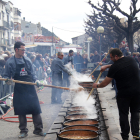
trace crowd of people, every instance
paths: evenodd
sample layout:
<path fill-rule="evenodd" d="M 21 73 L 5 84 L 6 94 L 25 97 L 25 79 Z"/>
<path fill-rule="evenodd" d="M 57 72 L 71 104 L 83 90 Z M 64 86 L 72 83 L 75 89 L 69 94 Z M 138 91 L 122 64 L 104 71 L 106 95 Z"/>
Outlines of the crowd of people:
<path fill-rule="evenodd" d="M 50 84 L 57 86 L 63 86 L 65 82 L 65 86 L 69 87 L 69 78 L 72 74 L 64 65 L 71 63 L 71 67 L 76 69 L 77 72 L 81 72 L 82 69 L 86 69 L 89 62 L 97 65 L 104 57 L 107 53 L 102 51 L 100 55 L 97 51 L 90 55 L 90 60 L 88 60 L 88 56 L 86 53 L 82 55 L 78 52 L 75 56 L 74 50 L 70 50 L 69 53 L 64 55 L 62 52 L 58 52 L 58 54 L 51 57 L 47 54 L 43 55 L 36 52 L 29 52 L 25 50 L 25 45 L 21 42 L 16 42 L 14 46 L 15 53 L 7 51 L 0 51 L 0 73 L 1 77 L 6 78 L 6 84 L 11 84 L 12 80 L 11 79 L 30 82 L 35 82 L 37 86 L 39 84 L 38 80 L 46 80 Z M 107 86 L 113 79 L 116 83 L 117 87 L 116 96 L 120 118 L 121 133 L 123 140 L 128 140 L 130 127 L 128 123 L 128 113 L 130 107 L 131 115 L 131 124 L 132 134 L 134 138 L 139 139 L 139 119 L 138 115 L 139 111 L 139 95 L 140 91 L 139 84 L 140 83 L 139 76 L 139 71 L 138 67 L 140 63 L 140 56 L 139 52 L 130 53 L 128 45 L 123 42 L 119 45 L 118 45 L 115 40 L 111 47 L 110 52 L 109 56 L 102 61 L 106 66 L 101 67 L 101 71 L 103 71 L 108 68 L 109 68 L 108 74 L 104 81 L 99 84 L 93 84 L 93 88 L 101 88 Z M 31 113 L 33 117 L 34 127 L 35 128 L 33 132 L 35 135 L 44 136 L 47 134 L 43 132 L 43 126 L 41 116 L 40 117 L 41 110 L 35 88 L 34 86 L 30 85 L 19 84 L 15 83 L 14 92 L 13 102 L 14 110 L 15 115 L 18 115 L 19 119 L 19 125 L 20 133 L 19 138 L 25 138 L 28 134 L 26 115 Z M 52 92 L 51 103 L 54 104 L 59 103 L 63 103 L 61 99 L 61 95 L 62 91 L 57 89 L 53 89 Z M 110 58 L 113 63 L 109 63 Z M 133 56 L 131 57 L 123 57 L 125 56 Z M 26 106 L 24 105 L 26 101 Z M 124 103 L 125 101 L 125 107 Z"/>
<path fill-rule="evenodd" d="M 40 54 L 37 52 L 32 52 L 26 51 L 24 55 L 28 57 L 29 57 L 32 62 L 34 71 L 37 76 L 38 80 L 46 80 L 48 84 L 51 84 L 51 77 L 52 75 L 50 67 L 51 67 L 51 62 L 52 64 L 53 59 L 57 57 L 57 55 L 50 56 L 46 53 L 45 55 Z M 73 62 L 74 68 L 75 68 L 77 72 L 82 72 L 82 70 L 86 70 L 88 67 L 88 63 L 94 63 L 95 68 L 96 67 L 98 63 L 102 60 L 107 53 L 108 52 L 103 52 L 102 50 L 100 55 L 98 51 L 94 51 L 96 52 L 90 54 L 90 59 L 88 59 L 88 53 L 80 54 L 80 52 L 75 53 L 74 51 L 73 56 Z M 124 56 L 132 56 L 136 61 L 140 69 L 140 48 L 137 49 L 137 51 L 135 50 L 136 51 L 131 54 L 131 53 L 129 50 L 128 44 L 127 44 L 123 42 L 119 45 L 115 42 L 117 41 L 115 39 L 114 42 L 111 47 L 112 48 L 117 47 L 115 48 L 119 48 L 122 52 Z M 2 77 L 6 61 L 15 54 L 13 53 L 15 52 L 5 51 L 0 51 L 0 74 Z M 110 60 L 109 56 L 103 60 L 103 63 L 108 63 Z M 68 55 L 68 53 L 64 53 L 64 57 L 65 59 Z M 63 60 L 64 62 L 64 59 Z"/>
<path fill-rule="evenodd" d="M 43 55 L 36 52 L 25 52 L 24 56 L 28 56 L 26 57 L 30 58 L 31 62 L 32 62 L 33 68 L 38 80 L 45 80 L 49 83 L 47 84 L 51 84 L 51 77 L 50 79 L 51 73 L 51 68 L 50 70 L 51 63 L 53 59 L 53 57 L 50 58 L 48 55 L 49 54 L 44 54 L 46 55 L 42 56 Z M 7 63 L 7 60 L 13 56 L 14 56 L 14 53 L 9 51 L 0 51 L 0 74 L 2 78 L 4 72 L 6 61 Z"/>

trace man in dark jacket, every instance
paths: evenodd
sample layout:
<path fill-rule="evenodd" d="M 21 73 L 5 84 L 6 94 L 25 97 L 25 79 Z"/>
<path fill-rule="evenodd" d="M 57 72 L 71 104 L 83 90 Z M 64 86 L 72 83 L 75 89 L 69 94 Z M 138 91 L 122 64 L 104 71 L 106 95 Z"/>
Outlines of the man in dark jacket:
<path fill-rule="evenodd" d="M 64 55 L 63 54 L 62 52 L 58 52 L 58 54 L 57 58 L 55 58 L 52 62 L 51 66 L 52 74 L 52 85 L 58 86 L 62 86 L 62 81 L 63 83 L 62 78 L 62 72 L 64 71 L 70 75 L 72 74 L 65 68 L 65 67 L 62 60 Z M 62 103 L 61 97 L 62 91 L 61 89 L 54 88 L 52 89 L 52 93 L 51 100 L 52 104 L 58 103 Z"/>
<path fill-rule="evenodd" d="M 80 52 L 77 52 L 77 54 L 74 58 L 74 63 L 76 66 L 76 70 L 77 72 L 81 72 L 82 62 L 82 55 L 81 57 Z"/>
<path fill-rule="evenodd" d="M 110 46 L 113 48 L 119 48 L 118 43 L 117 44 L 116 39 L 114 39 L 113 44 Z"/>

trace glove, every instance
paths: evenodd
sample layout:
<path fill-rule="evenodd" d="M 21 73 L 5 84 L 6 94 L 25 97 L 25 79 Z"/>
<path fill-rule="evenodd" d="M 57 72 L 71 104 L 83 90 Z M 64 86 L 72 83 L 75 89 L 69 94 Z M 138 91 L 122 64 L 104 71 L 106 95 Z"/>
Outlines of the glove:
<path fill-rule="evenodd" d="M 40 82 L 41 81 L 37 80 L 35 82 L 38 88 L 41 84 Z"/>
<path fill-rule="evenodd" d="M 7 85 L 12 85 L 13 83 L 12 79 L 8 79 L 8 77 L 5 82 Z"/>
<path fill-rule="evenodd" d="M 70 77 L 72 74 L 71 72 L 68 73 Z"/>

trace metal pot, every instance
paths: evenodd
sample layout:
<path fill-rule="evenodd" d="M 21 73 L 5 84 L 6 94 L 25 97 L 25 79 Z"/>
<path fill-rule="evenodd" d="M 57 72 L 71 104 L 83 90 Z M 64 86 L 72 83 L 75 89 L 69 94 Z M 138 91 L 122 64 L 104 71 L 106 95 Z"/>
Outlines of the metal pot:
<path fill-rule="evenodd" d="M 81 110 L 85 110 L 87 109 L 83 106 L 72 106 L 68 108 L 68 112 L 69 111 Z M 93 112 L 95 112 L 96 114 L 97 110 L 95 106 L 94 105 L 93 108 Z M 92 108 L 91 107 L 91 109 L 92 109 Z"/>
<path fill-rule="evenodd" d="M 77 111 L 67 111 L 66 114 L 67 115 L 80 114 L 88 114 L 88 111 L 84 110 L 86 111 L 79 110 L 75 110 Z M 99 111 L 98 110 L 96 114 L 95 112 L 95 114 L 99 115 Z"/>
<path fill-rule="evenodd" d="M 78 84 L 83 87 L 92 87 L 93 86 L 93 82 L 79 82 Z"/>
<path fill-rule="evenodd" d="M 93 119 L 98 120 L 99 118 L 100 117 L 96 115 L 98 114 L 96 114 L 89 116 L 86 114 L 75 114 L 73 115 L 69 115 L 65 117 L 65 120 L 75 120 L 80 119 L 78 120 L 83 119 Z"/>
<path fill-rule="evenodd" d="M 67 111 L 77 111 L 78 110 L 83 111 L 87 111 L 87 109 L 83 106 L 76 106 L 68 107 L 64 106 L 63 108 L 67 108 Z M 96 113 L 100 110 L 105 111 L 106 108 L 100 108 L 100 106 L 95 106 L 97 107 L 93 106 L 93 111 L 91 107 L 90 109 L 92 110 L 92 113 Z"/>
<path fill-rule="evenodd" d="M 91 119 L 79 119 L 77 120 L 68 120 L 68 121 L 53 123 L 56 124 L 62 124 L 63 127 L 67 126 L 80 125 L 99 125 L 101 121 L 109 120 L 107 119 L 99 120 Z"/>
<path fill-rule="evenodd" d="M 100 132 L 108 129 L 108 127 L 102 128 L 98 127 L 100 126 L 86 125 L 75 125 L 73 126 L 68 126 L 61 128 L 52 128 L 52 130 L 60 129 L 60 131 L 73 130 L 88 130 L 97 131 L 95 132 L 102 133 Z"/>
<path fill-rule="evenodd" d="M 64 131 L 58 133 L 56 132 L 46 133 L 49 134 L 57 133 L 57 136 L 59 140 L 77 140 L 81 139 L 86 140 L 99 140 L 99 133 L 95 131 L 87 130 L 68 130 Z"/>
<path fill-rule="evenodd" d="M 87 114 L 74 114 L 70 115 L 66 115 L 68 116 L 60 115 L 58 116 L 63 116 L 65 119 L 65 121 L 70 120 L 77 120 L 88 119 L 92 119 L 99 120 L 99 116 L 96 114 L 89 114 L 91 115 Z"/>

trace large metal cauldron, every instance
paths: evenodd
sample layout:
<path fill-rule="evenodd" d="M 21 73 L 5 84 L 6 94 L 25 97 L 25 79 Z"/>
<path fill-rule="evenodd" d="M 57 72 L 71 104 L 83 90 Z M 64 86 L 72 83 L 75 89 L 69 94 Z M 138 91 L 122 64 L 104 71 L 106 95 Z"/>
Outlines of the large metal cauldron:
<path fill-rule="evenodd" d="M 96 126 L 100 125 L 101 120 L 102 121 L 109 120 L 107 119 L 100 120 L 92 119 L 79 119 L 75 120 L 70 120 L 62 122 L 57 122 L 53 124 L 62 124 L 63 127 L 67 126 L 80 125 L 98 125 Z"/>
<path fill-rule="evenodd" d="M 58 133 L 56 132 L 46 133 L 49 134 L 57 133 L 57 136 L 59 140 L 82 140 L 80 139 L 87 140 L 99 140 L 99 133 L 95 131 L 89 130 L 68 130 L 64 131 Z"/>

